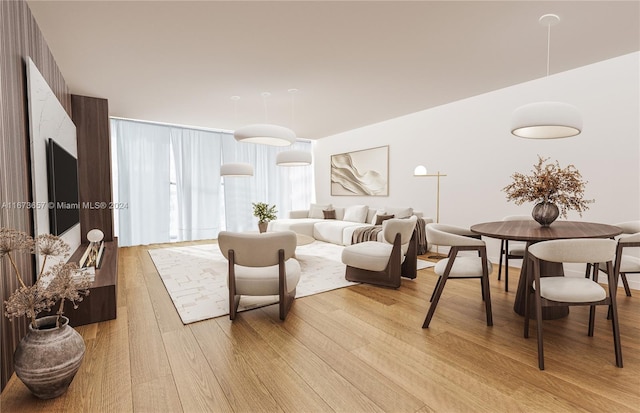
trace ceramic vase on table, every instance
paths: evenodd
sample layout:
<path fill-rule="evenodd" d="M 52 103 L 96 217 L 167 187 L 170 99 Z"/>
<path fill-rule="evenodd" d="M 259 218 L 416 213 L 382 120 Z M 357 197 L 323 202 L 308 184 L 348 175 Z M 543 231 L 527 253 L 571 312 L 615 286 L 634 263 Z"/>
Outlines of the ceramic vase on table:
<path fill-rule="evenodd" d="M 268 227 L 268 222 L 264 221 L 266 222 L 259 222 L 258 225 L 259 228 L 259 232 L 262 233 L 266 232 Z"/>
<path fill-rule="evenodd" d="M 36 319 L 37 329 L 30 324 L 28 333 L 19 343 L 14 353 L 14 367 L 16 374 L 35 396 L 41 399 L 49 399 L 57 397 L 66 392 L 82 362 L 86 348 L 82 336 L 74 329 L 68 325 L 69 319 L 63 316 L 60 317 L 60 326 L 56 327 L 56 316 L 47 316 Z"/>
<path fill-rule="evenodd" d="M 554 204 L 549 202 L 542 202 L 535 205 L 532 211 L 532 215 L 533 219 L 539 223 L 543 227 L 548 227 L 557 219 L 559 215 L 559 211 L 558 207 Z"/>

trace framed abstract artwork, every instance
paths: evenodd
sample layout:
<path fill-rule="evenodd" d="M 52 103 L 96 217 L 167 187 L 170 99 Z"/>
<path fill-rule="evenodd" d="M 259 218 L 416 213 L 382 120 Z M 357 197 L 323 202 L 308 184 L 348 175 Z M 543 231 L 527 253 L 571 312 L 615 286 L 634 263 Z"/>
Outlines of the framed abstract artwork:
<path fill-rule="evenodd" d="M 389 180 L 389 145 L 379 147 L 337 154 L 331 156 L 331 196 L 389 196 L 389 190 L 388 184 Z"/>

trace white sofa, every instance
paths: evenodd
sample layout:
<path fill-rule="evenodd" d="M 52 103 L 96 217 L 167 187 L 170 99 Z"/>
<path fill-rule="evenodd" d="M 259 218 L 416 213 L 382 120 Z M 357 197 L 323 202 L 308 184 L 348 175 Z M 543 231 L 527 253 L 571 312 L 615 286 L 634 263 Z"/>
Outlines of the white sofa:
<path fill-rule="evenodd" d="M 356 205 L 345 207 L 335 207 L 328 205 L 311 204 L 310 209 L 306 210 L 294 210 L 289 213 L 289 218 L 270 221 L 267 231 L 282 231 L 289 230 L 312 237 L 317 240 L 340 245 L 351 245 L 354 231 L 359 228 L 370 227 L 374 226 L 378 215 L 392 215 L 398 219 L 415 215 L 424 219 L 426 223 L 433 222 L 431 218 L 424 218 L 422 213 L 414 211 L 410 208 L 400 208 L 394 207 L 374 208 L 364 205 Z M 325 219 L 325 211 L 335 211 L 335 219 Z M 381 242 L 382 233 L 378 233 L 378 237 Z"/>

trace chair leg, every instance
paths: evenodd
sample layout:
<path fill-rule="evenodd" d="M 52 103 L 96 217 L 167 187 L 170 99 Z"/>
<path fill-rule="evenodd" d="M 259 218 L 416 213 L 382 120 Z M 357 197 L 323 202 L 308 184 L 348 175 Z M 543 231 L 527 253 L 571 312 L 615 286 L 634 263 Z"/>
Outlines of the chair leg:
<path fill-rule="evenodd" d="M 610 263 L 609 262 L 607 267 L 608 271 L 608 282 L 609 290 L 610 310 L 612 322 L 612 329 L 616 362 L 616 366 L 622 368 L 623 364 L 621 346 L 619 325 L 617 309 L 616 296 L 617 277 Z"/>
<path fill-rule="evenodd" d="M 524 330 L 523 334 L 524 338 L 529 338 L 530 311 L 530 305 L 531 307 L 530 298 L 531 292 L 527 282 L 527 285 L 525 286 L 524 309 Z"/>
<path fill-rule="evenodd" d="M 585 278 L 589 279 L 590 277 L 590 275 L 592 264 L 588 263 L 586 265 Z"/>
<path fill-rule="evenodd" d="M 502 266 L 503 256 L 505 253 L 504 245 L 505 241 L 504 239 L 502 240 L 501 241 L 500 252 L 499 263 L 499 267 L 498 280 L 501 280 Z"/>
<path fill-rule="evenodd" d="M 538 361 L 540 370 L 544 370 L 544 361 L 543 338 L 542 311 L 540 293 L 539 295 L 540 284 L 539 286 L 539 282 L 536 286 L 535 300 L 536 310 L 537 337 L 538 345 Z"/>
<path fill-rule="evenodd" d="M 423 324 L 422 328 L 428 328 L 431 320 L 435 312 L 438 302 L 443 291 L 445 285 L 449 275 L 444 274 L 439 280 L 434 290 L 433 296 L 431 302 L 427 315 Z"/>
<path fill-rule="evenodd" d="M 505 258 L 505 292 L 508 292 L 508 288 L 509 272 L 508 255 L 506 255 Z"/>
<path fill-rule="evenodd" d="M 630 297 L 632 296 L 630 288 L 627 280 L 626 273 L 620 273 L 620 275 L 624 288 L 626 295 L 626 296 Z"/>
<path fill-rule="evenodd" d="M 589 317 L 588 337 L 593 337 L 594 333 L 595 313 L 595 305 L 591 305 L 593 306 L 590 306 Z"/>
<path fill-rule="evenodd" d="M 435 286 L 433 290 L 429 301 L 432 302 L 439 285 L 441 281 L 442 277 L 438 277 L 438 279 Z"/>
<path fill-rule="evenodd" d="M 230 320 L 234 320 L 236 316 L 238 307 L 239 306 L 240 296 L 236 294 L 235 269 L 235 254 L 234 250 L 228 250 L 228 273 L 229 281 L 228 279 L 229 297 L 229 316 Z"/>
<path fill-rule="evenodd" d="M 485 298 L 485 307 L 487 323 L 487 326 L 492 326 L 493 324 L 492 314 L 491 301 L 489 283 L 489 278 L 488 273 L 483 276 L 481 281 L 483 286 L 483 290 Z"/>

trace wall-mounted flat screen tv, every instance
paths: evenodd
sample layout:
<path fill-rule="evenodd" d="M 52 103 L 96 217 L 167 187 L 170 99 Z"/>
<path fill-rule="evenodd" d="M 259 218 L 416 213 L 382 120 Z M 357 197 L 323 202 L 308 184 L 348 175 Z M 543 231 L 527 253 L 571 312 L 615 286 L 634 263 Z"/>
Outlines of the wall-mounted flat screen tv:
<path fill-rule="evenodd" d="M 74 226 L 79 223 L 79 212 L 78 177 L 77 159 L 58 144 L 54 140 L 50 138 L 47 145 L 48 188 L 49 200 L 49 211 L 50 233 L 56 235 L 61 235 Z"/>

